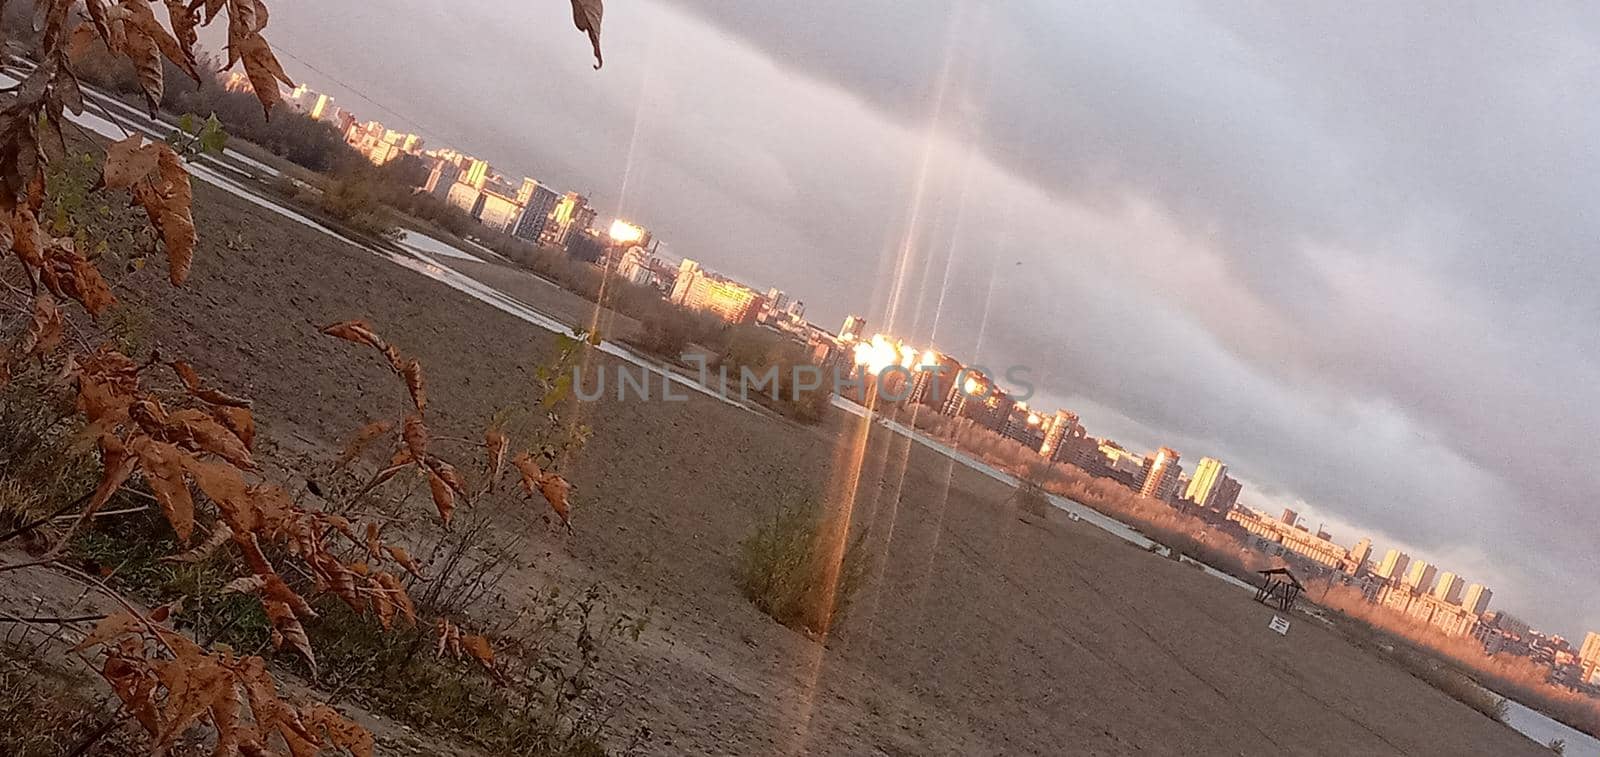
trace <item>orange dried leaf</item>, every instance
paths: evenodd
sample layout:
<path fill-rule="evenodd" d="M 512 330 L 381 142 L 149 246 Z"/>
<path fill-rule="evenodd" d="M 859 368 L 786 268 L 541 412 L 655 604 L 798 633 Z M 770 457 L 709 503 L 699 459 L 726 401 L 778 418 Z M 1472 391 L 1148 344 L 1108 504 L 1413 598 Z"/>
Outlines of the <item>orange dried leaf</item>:
<path fill-rule="evenodd" d="M 218 548 L 233 536 L 233 532 L 226 523 L 218 523 L 204 541 L 195 547 L 181 554 L 171 555 L 161 558 L 162 562 L 191 563 L 200 562 L 208 557 Z"/>
<path fill-rule="evenodd" d="M 131 476 L 138 461 L 136 456 L 131 454 L 121 440 L 111 434 L 103 434 L 100 438 L 100 449 L 103 468 L 101 480 L 81 517 L 90 517 L 102 507 Z"/>
<path fill-rule="evenodd" d="M 169 266 L 169 279 L 174 286 L 181 286 L 188 276 L 197 238 L 192 216 L 192 189 L 188 173 L 176 153 L 164 143 L 152 143 L 158 159 L 156 176 L 136 183 L 133 188 L 134 201 L 143 207 L 153 226 L 161 236 L 167 251 Z"/>
<path fill-rule="evenodd" d="M 273 106 L 282 100 L 278 87 L 279 82 L 294 88 L 294 83 L 286 74 L 265 39 L 258 33 L 253 33 L 230 45 L 230 55 L 236 55 L 242 60 L 252 88 L 269 118 Z"/>
<path fill-rule="evenodd" d="M 194 450 L 212 453 L 243 469 L 254 469 L 253 459 L 243 441 L 232 431 L 201 410 L 190 408 L 174 412 L 165 427 L 168 437 L 181 441 Z"/>
<path fill-rule="evenodd" d="M 336 467 L 343 467 L 358 457 L 374 439 L 390 431 L 393 427 L 393 423 L 389 421 L 375 421 L 364 426 L 348 441 L 336 462 Z"/>
<path fill-rule="evenodd" d="M 369 558 L 376 562 L 382 560 L 382 554 L 380 550 L 380 541 L 381 525 L 376 522 L 368 522 L 366 525 L 366 546 Z"/>
<path fill-rule="evenodd" d="M 424 578 L 419 567 L 415 561 L 403 547 L 391 545 L 385 545 L 384 548 L 392 559 L 409 573 L 420 580 Z"/>
<path fill-rule="evenodd" d="M 326 734 L 328 743 L 337 748 L 344 749 L 356 757 L 373 757 L 376 741 L 371 733 L 354 722 L 342 716 L 329 705 L 322 703 L 315 703 L 302 709 L 301 716 L 306 726 L 314 732 L 321 730 Z"/>
<path fill-rule="evenodd" d="M 9 216 L 8 223 L 12 236 L 11 248 L 25 265 L 35 268 L 44 267 L 44 250 L 43 235 L 34 212 L 26 207 L 19 207 Z"/>
<path fill-rule="evenodd" d="M 247 408 L 228 405 L 217 405 L 211 408 L 211 415 L 236 436 L 248 451 L 253 449 L 253 441 L 255 437 L 256 430 L 252 412 Z"/>
<path fill-rule="evenodd" d="M 401 372 L 418 413 L 425 409 L 426 401 L 425 384 L 420 363 L 413 358 L 405 363 Z"/>
<path fill-rule="evenodd" d="M 127 708 L 147 731 L 153 735 L 159 733 L 161 721 L 155 699 L 159 683 L 137 645 L 130 645 L 108 655 L 100 672 Z"/>
<path fill-rule="evenodd" d="M 151 441 L 136 446 L 144 476 L 168 520 L 182 543 L 187 543 L 194 527 L 194 502 L 184 476 L 183 459 L 188 456 L 174 445 L 162 442 Z"/>
<path fill-rule="evenodd" d="M 387 343 L 373 331 L 370 325 L 360 319 L 332 324 L 323 328 L 322 333 L 349 341 L 372 346 L 382 351 L 388 347 Z"/>
<path fill-rule="evenodd" d="M 564 525 L 570 526 L 570 510 L 568 498 L 571 486 L 563 477 L 550 472 L 540 479 L 539 484 L 540 492 L 559 517 Z"/>
<path fill-rule="evenodd" d="M 315 657 L 303 626 L 287 603 L 275 599 L 263 598 L 262 605 L 272 627 L 271 638 L 275 647 L 281 649 L 286 644 L 294 651 L 304 658 L 315 677 L 317 669 Z"/>
<path fill-rule="evenodd" d="M 398 579 L 393 575 L 383 571 L 375 572 L 374 579 L 388 594 L 389 598 L 398 608 L 405 617 L 409 625 L 415 626 L 416 622 L 416 611 L 412 600 Z"/>
<path fill-rule="evenodd" d="M 509 444 L 508 440 L 505 434 L 497 429 L 491 428 L 485 433 L 485 444 L 488 456 L 488 482 L 487 487 L 492 490 L 500 476 L 504 466 L 505 457 Z"/>
<path fill-rule="evenodd" d="M 448 483 L 430 469 L 426 473 L 429 482 L 431 495 L 444 525 L 449 526 L 454 508 L 454 495 Z"/>
<path fill-rule="evenodd" d="M 403 439 L 413 460 L 419 463 L 428 459 L 427 451 L 429 436 L 428 429 L 420 415 L 411 415 L 405 419 L 403 431 Z"/>
<path fill-rule="evenodd" d="M 106 616 L 97 622 L 92 631 L 71 651 L 80 652 L 105 643 L 144 627 L 141 620 L 129 612 L 124 611 Z"/>
<path fill-rule="evenodd" d="M 137 133 L 107 146 L 102 183 L 107 189 L 128 189 L 156 173 L 159 163 L 159 152 L 154 143 L 146 143 L 143 134 Z"/>
<path fill-rule="evenodd" d="M 521 483 L 526 493 L 530 496 L 534 494 L 543 475 L 543 471 L 528 453 L 524 452 L 518 454 L 512 462 L 520 474 Z"/>

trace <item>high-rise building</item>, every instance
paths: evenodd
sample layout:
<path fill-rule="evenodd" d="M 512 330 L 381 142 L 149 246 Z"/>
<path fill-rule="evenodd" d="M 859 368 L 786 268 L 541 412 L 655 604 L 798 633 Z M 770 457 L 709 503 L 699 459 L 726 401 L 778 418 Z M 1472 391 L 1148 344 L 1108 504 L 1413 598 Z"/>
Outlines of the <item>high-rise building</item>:
<path fill-rule="evenodd" d="M 1481 616 L 1486 613 L 1493 593 L 1490 589 L 1481 584 L 1474 583 L 1468 586 L 1462 604 L 1463 608 L 1474 614 Z"/>
<path fill-rule="evenodd" d="M 930 350 L 923 354 L 912 369 L 914 372 L 909 400 L 941 411 L 954 397 L 959 390 L 957 380 L 963 368 L 962 363 L 947 355 Z"/>
<path fill-rule="evenodd" d="M 560 198 L 558 194 L 546 186 L 537 183 L 530 191 L 521 215 L 513 228 L 513 236 L 537 244 L 548 222 L 550 215 Z"/>
<path fill-rule="evenodd" d="M 1086 431 L 1076 414 L 1066 410 L 1058 410 L 1052 420 L 1048 422 L 1044 440 L 1039 449 L 1041 455 L 1052 462 L 1062 461 L 1077 464 L 1082 464 L 1071 459 L 1077 443 L 1086 438 Z"/>
<path fill-rule="evenodd" d="M 1409 556 L 1397 549 L 1390 549 L 1386 554 L 1375 573 L 1378 577 L 1391 582 L 1398 581 L 1403 577 L 1410 561 Z"/>
<path fill-rule="evenodd" d="M 1402 585 L 1413 590 L 1418 593 L 1428 593 L 1432 587 L 1437 573 L 1437 567 L 1421 560 L 1414 560 L 1410 565 L 1401 581 Z"/>
<path fill-rule="evenodd" d="M 838 336 L 841 341 L 858 341 L 863 337 L 867 322 L 863 317 L 856 315 L 848 315 L 845 320 Z"/>
<path fill-rule="evenodd" d="M 1181 469 L 1178 465 L 1179 453 L 1167 447 L 1162 447 L 1154 454 L 1146 457 L 1143 467 L 1144 478 L 1139 490 L 1140 495 L 1165 501 L 1170 499 L 1176 488 L 1178 479 L 1181 475 Z"/>
<path fill-rule="evenodd" d="M 1350 557 L 1346 567 L 1346 573 L 1355 576 L 1361 576 L 1365 571 L 1372 554 L 1372 539 L 1363 537 L 1350 551 Z"/>
<path fill-rule="evenodd" d="M 1289 508 L 1285 508 L 1282 513 L 1280 520 L 1284 523 L 1290 526 L 1296 525 L 1298 519 L 1298 515 L 1296 511 Z"/>
<path fill-rule="evenodd" d="M 1464 583 L 1463 579 L 1452 571 L 1445 571 L 1439 575 L 1438 583 L 1434 588 L 1432 593 L 1434 597 L 1451 604 L 1461 604 Z"/>
<path fill-rule="evenodd" d="M 1199 462 L 1184 494 L 1184 498 L 1203 508 L 1210 507 L 1226 476 L 1227 465 L 1219 460 L 1204 456 Z"/>
<path fill-rule="evenodd" d="M 1243 487 L 1240 482 L 1225 473 L 1222 478 L 1208 506 L 1212 509 L 1225 514 L 1236 506 Z"/>
<path fill-rule="evenodd" d="M 544 229 L 541 242 L 557 247 L 566 248 L 569 237 L 576 231 L 580 233 L 589 227 L 596 213 L 588 204 L 586 196 L 573 192 L 567 192 L 557 203 L 551 213 Z"/>
<path fill-rule="evenodd" d="M 1600 632 L 1588 632 L 1578 654 L 1579 664 L 1583 671 L 1584 680 L 1590 680 L 1600 668 Z"/>
<path fill-rule="evenodd" d="M 672 303 L 688 309 L 714 313 L 728 323 L 739 324 L 754 322 L 764 302 L 763 296 L 749 287 L 705 271 L 694 260 L 684 259 L 680 264 L 678 275 L 674 283 L 671 298 Z"/>

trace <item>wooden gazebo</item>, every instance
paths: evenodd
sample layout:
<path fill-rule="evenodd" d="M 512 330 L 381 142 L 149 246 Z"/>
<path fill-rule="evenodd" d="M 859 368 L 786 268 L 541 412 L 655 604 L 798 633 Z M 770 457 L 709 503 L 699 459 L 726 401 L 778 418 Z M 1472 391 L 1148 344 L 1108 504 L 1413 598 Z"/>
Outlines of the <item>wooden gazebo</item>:
<path fill-rule="evenodd" d="M 1255 600 L 1271 606 L 1275 606 L 1286 612 L 1291 610 L 1304 588 L 1303 584 L 1286 568 L 1280 567 L 1257 572 L 1263 576 L 1263 582 L 1256 593 Z"/>

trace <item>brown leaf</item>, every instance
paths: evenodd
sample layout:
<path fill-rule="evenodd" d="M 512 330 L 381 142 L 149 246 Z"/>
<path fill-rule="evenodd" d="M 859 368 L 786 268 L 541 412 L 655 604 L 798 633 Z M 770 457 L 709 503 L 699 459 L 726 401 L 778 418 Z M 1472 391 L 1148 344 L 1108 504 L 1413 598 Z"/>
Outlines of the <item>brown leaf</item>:
<path fill-rule="evenodd" d="M 387 348 L 387 343 L 373 331 L 370 325 L 360 319 L 332 324 L 321 329 L 324 334 L 361 344 L 365 344 L 375 347 L 381 351 Z"/>
<path fill-rule="evenodd" d="M 581 31 L 586 31 L 591 43 L 596 62 L 594 67 L 597 71 L 602 67 L 603 61 L 600 45 L 600 33 L 603 10 L 602 0 L 572 0 L 572 8 L 575 25 Z"/>
<path fill-rule="evenodd" d="M 380 539 L 381 525 L 374 521 L 369 521 L 366 525 L 366 546 L 369 558 L 376 562 L 382 560 L 381 544 Z"/>
<path fill-rule="evenodd" d="M 253 502 L 248 488 L 238 470 L 229 464 L 202 460 L 192 457 L 183 460 L 184 469 L 190 474 L 201 491 L 218 506 L 225 521 L 236 537 L 251 533 L 261 526 L 261 517 Z"/>
<path fill-rule="evenodd" d="M 248 409 L 242 407 L 227 405 L 215 405 L 210 409 L 213 417 L 235 435 L 244 445 L 247 450 L 253 450 L 253 442 L 256 431 L 252 412 Z"/>
<path fill-rule="evenodd" d="M 188 173 L 176 153 L 165 143 L 152 143 L 158 154 L 157 177 L 136 183 L 133 188 L 134 200 L 143 207 L 152 224 L 161 236 L 167 251 L 169 266 L 169 279 L 174 286 L 181 286 L 188 277 L 197 237 L 192 216 L 192 189 Z"/>
<path fill-rule="evenodd" d="M 429 436 L 428 430 L 420 415 L 411 415 L 404 420 L 403 437 L 406 447 L 413 460 L 421 464 L 428 459 L 427 451 Z"/>
<path fill-rule="evenodd" d="M 346 444 L 335 465 L 341 468 L 360 456 L 373 440 L 391 430 L 394 424 L 390 421 L 376 421 L 364 425 Z"/>
<path fill-rule="evenodd" d="M 401 372 L 418 413 L 425 409 L 426 402 L 425 385 L 420 363 L 413 358 L 405 363 Z"/>
<path fill-rule="evenodd" d="M 485 433 L 485 444 L 488 455 L 489 468 L 487 488 L 492 491 L 502 472 L 509 443 L 506 435 L 497 429 L 491 428 Z"/>
<path fill-rule="evenodd" d="M 369 594 L 373 611 L 378 617 L 380 625 L 385 631 L 391 630 L 393 618 L 396 612 L 396 604 L 384 587 L 373 577 L 368 579 Z"/>
<path fill-rule="evenodd" d="M 449 485 L 433 471 L 429 470 L 426 474 L 429 482 L 431 495 L 444 525 L 449 526 L 454 508 L 454 495 Z"/>
<path fill-rule="evenodd" d="M 8 222 L 12 236 L 11 248 L 25 265 L 35 268 L 41 268 L 45 265 L 43 235 L 33 211 L 26 207 L 18 207 L 9 215 Z"/>
<path fill-rule="evenodd" d="M 253 90 L 263 107 L 264 113 L 270 118 L 272 107 L 282 100 L 278 86 L 279 82 L 294 88 L 294 83 L 286 74 L 265 39 L 258 33 L 252 33 L 235 43 L 230 40 L 230 55 L 237 55 L 242 61 Z"/>
<path fill-rule="evenodd" d="M 403 547 L 391 545 L 384 545 L 384 548 L 392 559 L 414 577 L 420 579 L 424 578 L 419 567 L 415 561 Z"/>
<path fill-rule="evenodd" d="M 465 502 L 470 499 L 465 481 L 454 466 L 435 456 L 429 456 L 426 461 L 426 467 L 437 475 L 447 483 L 455 494 Z"/>
<path fill-rule="evenodd" d="M 187 408 L 172 413 L 166 427 L 168 437 L 184 442 L 193 449 L 214 454 L 241 468 L 249 470 L 255 467 L 249 451 L 242 440 L 231 430 L 201 410 Z"/>
<path fill-rule="evenodd" d="M 527 452 L 521 452 L 514 458 L 513 463 L 519 472 L 522 486 L 527 495 L 532 496 L 537 489 L 540 480 L 544 474 L 540 467 Z"/>
<path fill-rule="evenodd" d="M 149 440 L 135 446 L 145 478 L 168 520 L 182 543 L 187 543 L 194 527 L 194 503 L 184 475 L 183 459 L 188 456 L 172 444 Z"/>
<path fill-rule="evenodd" d="M 356 757 L 373 757 L 376 741 L 371 733 L 354 722 L 345 718 L 327 704 L 315 703 L 302 709 L 301 715 L 306 726 L 314 732 L 318 730 L 325 732 L 328 742 L 334 747 L 346 750 Z"/>
<path fill-rule="evenodd" d="M 217 523 L 204 541 L 186 552 L 161 558 L 161 562 L 190 563 L 200 562 L 205 559 L 233 536 L 233 532 L 226 523 Z"/>
<path fill-rule="evenodd" d="M 126 40 L 121 50 L 133 63 L 141 89 L 145 97 L 147 108 L 153 119 L 157 115 L 164 92 L 163 69 L 159 44 L 146 31 L 135 26 L 130 25 L 125 28 Z M 133 0 L 127 5 L 148 7 L 143 0 Z"/>
<path fill-rule="evenodd" d="M 86 519 L 103 507 L 132 474 L 138 461 L 135 455 L 130 453 L 120 439 L 110 434 L 103 434 L 100 438 L 100 447 L 103 470 L 101 480 L 82 515 Z"/>
<path fill-rule="evenodd" d="M 64 334 L 64 322 L 54 299 L 49 292 L 41 290 L 36 296 L 29 325 L 15 349 L 16 353 L 25 358 L 35 356 L 42 357 L 58 348 Z"/>
<path fill-rule="evenodd" d="M 379 571 L 374 574 L 374 579 L 382 588 L 388 592 L 389 598 L 399 609 L 406 618 L 409 625 L 416 626 L 416 611 L 412 600 L 398 579 L 393 575 L 383 571 Z"/>
<path fill-rule="evenodd" d="M 146 144 L 142 134 L 136 133 L 124 139 L 113 142 L 106 148 L 106 157 L 103 170 L 103 185 L 109 189 L 128 189 L 156 173 L 159 163 L 159 151 L 154 143 Z"/>
<path fill-rule="evenodd" d="M 539 488 L 541 493 L 564 524 L 570 528 L 570 509 L 568 499 L 570 491 L 570 484 L 562 477 L 554 473 L 548 473 L 539 480 Z"/>
<path fill-rule="evenodd" d="M 117 301 L 96 267 L 80 254 L 73 251 L 66 258 L 70 268 L 72 285 L 70 294 L 81 303 L 91 316 L 96 318 Z"/>
<path fill-rule="evenodd" d="M 315 677 L 317 669 L 316 660 L 304 628 L 287 603 L 275 599 L 263 598 L 262 605 L 272 627 L 271 638 L 275 647 L 281 649 L 286 644 L 305 659 Z"/>
<path fill-rule="evenodd" d="M 496 681 L 504 682 L 503 674 L 495 662 L 495 656 L 491 645 L 487 638 L 482 636 L 469 634 L 461 636 L 460 642 L 462 648 L 488 672 Z"/>
<path fill-rule="evenodd" d="M 128 644 L 109 654 L 100 672 L 127 708 L 150 734 L 154 735 L 160 732 L 161 721 L 155 700 L 158 682 L 138 644 Z"/>
<path fill-rule="evenodd" d="M 127 22 L 137 28 L 138 32 L 149 38 L 161 54 L 198 83 L 200 80 L 193 52 L 175 38 L 157 19 L 148 2 L 138 0 L 127 7 L 133 12 Z"/>
<path fill-rule="evenodd" d="M 78 652 L 106 643 L 124 635 L 135 631 L 143 627 L 142 621 L 131 613 L 125 611 L 106 616 L 97 622 L 94 629 L 79 643 L 71 651 Z"/>

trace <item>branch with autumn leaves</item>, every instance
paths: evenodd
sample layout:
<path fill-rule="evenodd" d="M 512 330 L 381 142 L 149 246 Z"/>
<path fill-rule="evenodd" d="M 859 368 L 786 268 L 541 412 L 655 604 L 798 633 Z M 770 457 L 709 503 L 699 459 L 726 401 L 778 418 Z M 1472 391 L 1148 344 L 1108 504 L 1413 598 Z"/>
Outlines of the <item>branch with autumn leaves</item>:
<path fill-rule="evenodd" d="M 73 238 L 49 235 L 38 221 L 46 200 L 45 165 L 67 153 L 61 125 L 86 107 L 72 59 L 97 46 L 132 62 L 153 117 L 163 95 L 163 57 L 197 82 L 196 29 L 227 15 L 227 70 L 241 64 L 267 116 L 281 99 L 278 83 L 293 85 L 262 35 L 270 17 L 262 0 L 164 0 L 166 27 L 146 0 L 83 0 L 84 22 L 70 25 L 75 0 L 38 0 L 35 17 L 41 35 L 34 68 L 15 86 L 0 92 L 0 245 L 19 261 L 26 280 L 26 323 L 19 338 L 0 352 L 0 389 L 20 370 L 59 359 L 59 378 L 75 389 L 76 407 L 98 447 L 102 470 L 98 486 L 84 497 L 69 529 L 39 561 L 0 566 L 0 572 L 39 566 L 54 567 L 93 584 L 125 608 L 102 619 L 74 651 L 103 650 L 100 673 L 161 751 L 197 723 L 208 722 L 216 732 L 215 754 L 271 755 L 275 737 L 294 755 L 313 755 L 329 747 L 370 756 L 373 736 L 323 703 L 297 707 L 283 700 L 261 657 L 209 651 L 169 626 L 177 606 L 140 611 L 99 580 L 54 559 L 72 536 L 136 476 L 142 478 L 180 542 L 187 544 L 197 535 L 197 505 L 208 502 L 216 515 L 198 544 L 167 561 L 198 562 L 231 543 L 247 571 L 224 590 L 255 595 L 270 622 L 272 644 L 295 652 L 316 674 L 316 658 L 302 622 L 317 616 L 310 602 L 290 587 L 267 554 L 269 547 L 296 560 L 317 589 L 337 596 L 359 614 L 372 613 L 384 628 L 418 619 L 398 570 L 420 580 L 423 571 L 402 546 L 383 542 L 378 523 L 358 527 L 340 515 L 301 508 L 283 489 L 260 478 L 254 456 L 255 425 L 250 402 L 207 385 L 186 362 L 153 356 L 142 364 L 108 347 L 83 351 L 68 349 L 63 303 L 74 300 L 95 320 L 117 303 L 94 261 L 76 248 Z M 127 191 L 144 211 L 166 251 L 169 282 L 179 287 L 187 280 L 197 240 L 189 174 L 173 147 L 133 134 L 108 146 L 98 191 Z M 429 451 L 424 382 L 418 362 L 404 359 L 364 323 L 331 325 L 325 333 L 378 348 L 405 383 L 415 408 L 400 423 L 401 449 L 379 477 L 391 477 L 412 468 L 427 478 L 441 521 L 448 527 L 457 499 L 468 500 L 466 483 L 455 468 Z M 529 497 L 538 492 L 569 528 L 569 483 L 523 452 L 512 460 Z M 489 641 L 441 618 L 436 621 L 436 654 L 473 658 L 498 680 L 504 680 Z M 572 0 L 575 24 L 590 37 L 599 69 L 600 0 Z M 502 473 L 509 443 L 493 428 L 484 437 L 491 485 Z M 172 370 L 183 390 L 168 397 L 143 385 L 157 366 Z M 339 543 L 366 558 L 341 560 Z M 40 524 L 7 533 L 7 540 Z M 393 424 L 370 437 L 393 432 Z M 247 702 L 251 720 L 241 720 Z"/>

